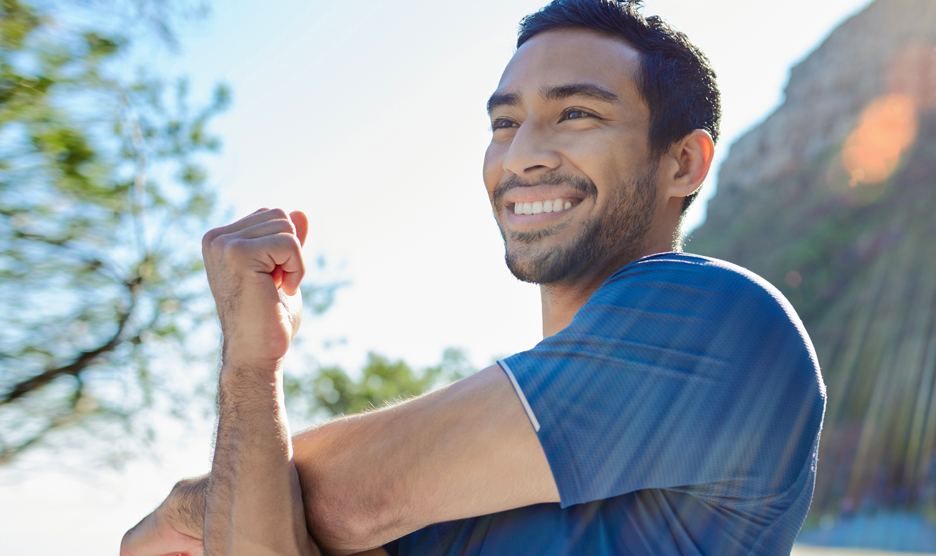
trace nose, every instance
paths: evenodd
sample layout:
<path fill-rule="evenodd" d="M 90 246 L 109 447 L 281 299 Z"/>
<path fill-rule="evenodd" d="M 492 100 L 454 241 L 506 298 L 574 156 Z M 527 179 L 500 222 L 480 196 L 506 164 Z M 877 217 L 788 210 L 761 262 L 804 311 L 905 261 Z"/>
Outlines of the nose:
<path fill-rule="evenodd" d="M 558 152 L 551 143 L 549 132 L 534 121 L 528 120 L 517 129 L 504 160 L 504 169 L 509 172 L 521 177 L 529 176 L 544 171 L 552 171 L 558 168 L 561 163 L 561 158 Z"/>

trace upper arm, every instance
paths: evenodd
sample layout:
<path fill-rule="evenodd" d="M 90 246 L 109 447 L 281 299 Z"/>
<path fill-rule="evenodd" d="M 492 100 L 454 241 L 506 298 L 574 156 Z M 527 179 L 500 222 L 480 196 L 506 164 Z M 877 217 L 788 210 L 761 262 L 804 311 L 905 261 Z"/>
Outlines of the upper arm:
<path fill-rule="evenodd" d="M 326 545 L 350 550 L 382 544 L 430 524 L 485 514 L 543 502 L 559 502 L 559 494 L 548 463 L 533 426 L 509 378 L 497 364 L 469 377 L 430 393 L 384 409 L 335 420 L 300 434 L 294 440 L 296 465 L 301 478 L 310 527 L 317 540 Z"/>
<path fill-rule="evenodd" d="M 819 429 L 823 405 L 817 365 L 808 340 L 792 311 L 774 290 L 735 270 L 677 261 L 656 261 L 617 277 L 592 296 L 567 329 L 541 342 L 535 349 L 506 358 L 542 427 L 539 434 L 565 507 L 648 489 L 688 489 L 712 498 L 747 500 L 775 495 L 792 485 L 807 462 Z"/>
<path fill-rule="evenodd" d="M 337 421 L 299 436 L 296 454 L 307 504 L 307 517 L 319 542 L 350 547 L 356 542 L 383 543 L 430 524 L 544 502 L 559 502 L 567 506 L 650 488 L 694 488 L 714 497 L 749 498 L 772 495 L 792 481 L 808 457 L 821 422 L 824 398 L 814 354 L 798 320 L 777 292 L 734 270 L 682 260 L 637 266 L 605 283 L 578 313 L 570 326 L 528 351 L 505 359 L 540 426 L 537 433 L 507 375 L 496 365 L 448 387 L 390 408 Z"/>

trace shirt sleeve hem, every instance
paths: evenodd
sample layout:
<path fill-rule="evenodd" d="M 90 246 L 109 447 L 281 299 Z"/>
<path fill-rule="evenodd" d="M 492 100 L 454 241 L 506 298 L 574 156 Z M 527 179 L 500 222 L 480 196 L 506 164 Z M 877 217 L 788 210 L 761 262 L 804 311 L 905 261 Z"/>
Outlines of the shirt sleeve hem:
<path fill-rule="evenodd" d="M 536 433 L 540 432 L 540 424 L 517 380 L 514 374 L 504 359 L 497 362 L 509 379 L 514 388 L 519 399 Z"/>

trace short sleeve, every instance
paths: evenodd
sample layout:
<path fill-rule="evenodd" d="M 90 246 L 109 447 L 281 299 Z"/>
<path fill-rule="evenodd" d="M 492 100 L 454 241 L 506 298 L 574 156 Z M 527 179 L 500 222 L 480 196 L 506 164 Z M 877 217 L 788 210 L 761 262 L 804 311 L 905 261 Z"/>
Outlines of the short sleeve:
<path fill-rule="evenodd" d="M 559 489 L 562 507 L 608 498 L 648 488 L 683 489 L 702 496 L 737 502 L 779 494 L 792 485 L 808 461 L 822 422 L 825 394 L 814 351 L 798 317 L 779 292 L 757 276 L 733 265 L 693 255 L 667 254 L 642 259 L 621 269 L 596 291 L 567 328 L 529 350 L 504 359 L 502 365 L 515 382 L 539 428 L 537 432 Z"/>

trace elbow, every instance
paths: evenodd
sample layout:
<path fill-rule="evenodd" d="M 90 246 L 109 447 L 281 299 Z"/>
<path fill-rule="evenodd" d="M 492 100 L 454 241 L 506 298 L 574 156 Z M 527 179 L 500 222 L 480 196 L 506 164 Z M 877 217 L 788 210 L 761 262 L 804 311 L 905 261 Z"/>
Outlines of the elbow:
<path fill-rule="evenodd" d="M 310 534 L 327 553 L 352 553 L 382 545 L 397 538 L 401 521 L 399 498 L 394 495 L 396 489 L 393 484 L 382 484 L 370 474 L 360 476 L 361 467 L 341 461 L 342 458 L 331 457 L 305 461 L 303 466 L 296 460 L 299 471 L 306 521 Z"/>
<path fill-rule="evenodd" d="M 307 525 L 310 533 L 326 554 L 351 554 L 383 545 L 415 529 L 410 527 L 412 491 L 406 488 L 407 473 L 391 471 L 402 468 L 388 459 L 387 441 L 367 428 L 363 418 L 346 418 L 333 421 L 326 426 L 303 433 L 299 442 L 295 443 L 294 461 L 299 475 Z"/>
<path fill-rule="evenodd" d="M 306 519 L 310 533 L 320 546 L 329 552 L 349 554 L 383 545 L 393 539 L 393 523 L 399 521 L 392 517 L 390 506 L 376 497 L 363 497 L 358 493 L 354 492 L 354 488 L 344 489 L 321 485 L 312 493 L 304 494 L 305 499 Z"/>

